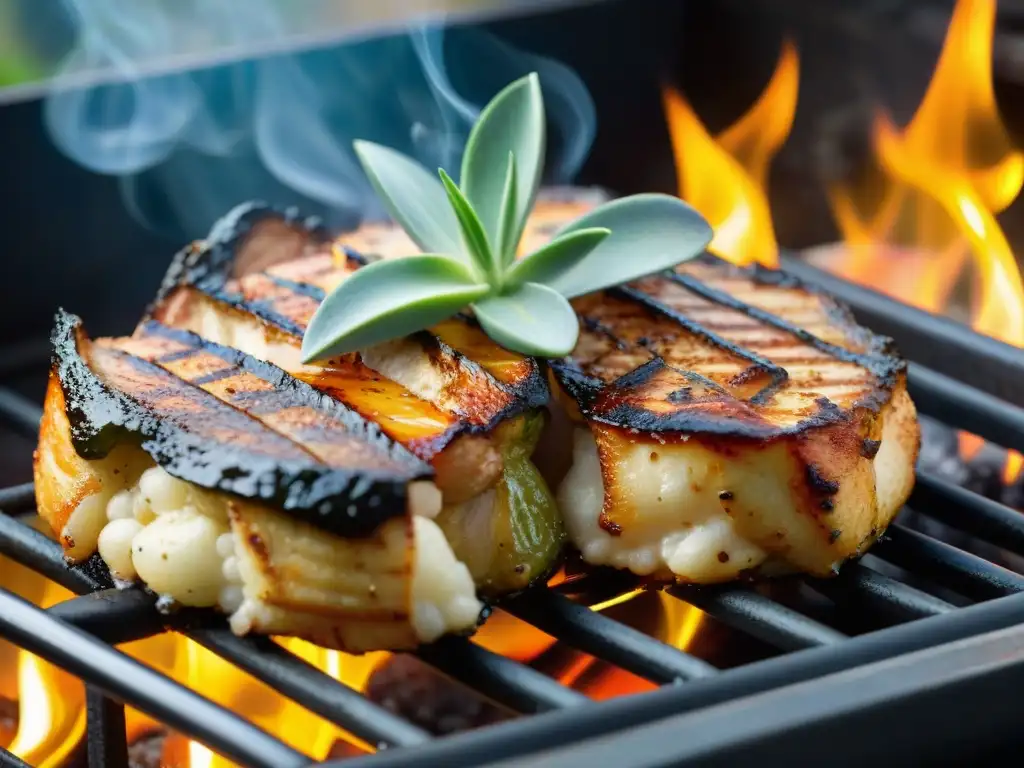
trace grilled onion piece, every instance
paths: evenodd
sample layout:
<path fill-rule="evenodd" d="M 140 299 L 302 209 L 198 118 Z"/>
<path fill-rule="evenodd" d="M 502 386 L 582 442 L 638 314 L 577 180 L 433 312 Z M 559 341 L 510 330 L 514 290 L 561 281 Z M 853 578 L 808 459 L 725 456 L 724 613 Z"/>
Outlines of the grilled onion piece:
<path fill-rule="evenodd" d="M 50 379 L 35 466 L 38 509 L 60 538 L 69 559 L 80 562 L 98 550 L 116 580 L 142 582 L 167 599 L 183 605 L 218 608 L 228 614 L 234 631 L 294 635 L 347 651 L 410 648 L 448 632 L 473 629 L 482 612 L 469 571 L 455 556 L 433 518 L 440 512 L 441 498 L 424 464 L 361 417 L 272 366 L 187 333 L 149 322 L 132 339 L 87 340 L 77 318 L 61 313 L 54 333 L 55 367 Z"/>

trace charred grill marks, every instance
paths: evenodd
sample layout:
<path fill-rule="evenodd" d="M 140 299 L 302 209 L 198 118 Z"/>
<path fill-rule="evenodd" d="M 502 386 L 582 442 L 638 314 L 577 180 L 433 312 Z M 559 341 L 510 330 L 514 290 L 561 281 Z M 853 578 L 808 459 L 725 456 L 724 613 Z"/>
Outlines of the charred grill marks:
<path fill-rule="evenodd" d="M 325 297 L 325 292 L 320 287 L 313 285 L 292 280 L 275 275 L 267 273 L 265 275 L 269 281 L 284 290 L 311 298 L 318 302 L 322 302 Z"/>
<path fill-rule="evenodd" d="M 57 315 L 53 339 L 55 369 L 65 395 L 74 448 L 85 458 L 101 458 L 117 443 L 134 439 L 159 465 L 186 482 L 270 504 L 327 531 L 350 537 L 370 536 L 387 518 L 406 515 L 406 483 L 430 476 L 430 469 L 400 446 L 373 432 L 360 418 L 280 370 L 230 349 L 209 345 L 193 335 L 147 322 L 144 331 L 192 347 L 164 355 L 156 343 L 150 360 L 109 344 L 91 346 L 88 364 L 79 347 L 82 331 L 79 319 L 62 312 Z M 278 406 L 278 414 L 305 410 L 305 420 L 279 422 L 294 429 L 280 431 L 234 405 L 231 398 L 222 399 L 199 386 L 205 374 L 188 381 L 162 367 L 186 362 L 191 355 L 213 355 L 234 366 L 233 375 L 246 372 L 268 387 L 262 393 Z M 318 458 L 317 442 L 323 450 L 346 451 L 345 455 L 361 458 L 360 466 L 334 465 Z M 314 429 L 308 444 L 298 442 L 306 425 Z M 130 346 L 146 344 L 145 336 L 124 341 Z M 314 428 L 334 424 L 329 431 Z"/>
<path fill-rule="evenodd" d="M 881 379 L 891 375 L 891 361 L 884 355 L 861 353 L 832 344 L 778 316 L 762 309 L 745 303 L 731 295 L 713 288 L 691 276 L 674 272 L 669 275 L 669 279 L 704 299 L 720 306 L 740 312 L 766 325 L 790 334 L 803 343 L 842 362 L 852 363 L 868 369 L 872 374 Z"/>
<path fill-rule="evenodd" d="M 608 293 L 632 301 L 668 318 L 678 324 L 681 328 L 717 348 L 749 362 L 751 366 L 734 378 L 734 383 L 738 384 L 743 383 L 762 373 L 770 375 L 770 383 L 757 392 L 751 399 L 752 403 L 759 404 L 766 401 L 787 382 L 789 375 L 787 371 L 769 360 L 726 339 L 711 331 L 690 318 L 644 292 L 628 286 L 611 289 Z"/>
<path fill-rule="evenodd" d="M 595 343 L 579 348 L 580 357 L 550 362 L 550 367 L 587 418 L 620 428 L 675 433 L 705 432 L 765 439 L 800 433 L 810 427 L 837 423 L 847 418 L 854 407 L 876 410 L 887 402 L 905 367 L 891 341 L 859 326 L 847 308 L 787 275 L 759 268 L 738 268 L 705 253 L 692 274 L 667 273 L 605 291 L 605 302 L 579 307 L 581 330 Z M 777 311 L 752 305 L 721 287 L 741 278 L 751 287 L 762 285 L 793 290 L 800 303 L 792 309 Z M 771 408 L 800 408 L 798 419 L 788 424 L 774 423 Z M 678 329 L 687 340 L 677 363 L 672 329 Z M 834 401 L 823 392 L 813 396 L 820 382 L 825 389 L 839 388 L 841 401 Z M 775 405 L 777 398 L 788 396 L 791 388 L 796 396 L 791 405 Z M 719 373 L 729 357 L 739 371 Z M 820 366 L 833 372 L 826 381 L 814 370 Z M 818 326 L 826 327 L 837 336 L 817 335 Z M 639 310 L 650 313 L 650 333 Z M 662 401 L 662 406 L 644 404 L 649 397 Z M 650 382 L 647 392 L 638 387 L 644 378 Z M 706 373 L 700 368 L 705 358 L 712 367 Z M 636 309 L 615 306 L 624 301 Z M 779 303 L 777 295 L 765 299 Z"/>

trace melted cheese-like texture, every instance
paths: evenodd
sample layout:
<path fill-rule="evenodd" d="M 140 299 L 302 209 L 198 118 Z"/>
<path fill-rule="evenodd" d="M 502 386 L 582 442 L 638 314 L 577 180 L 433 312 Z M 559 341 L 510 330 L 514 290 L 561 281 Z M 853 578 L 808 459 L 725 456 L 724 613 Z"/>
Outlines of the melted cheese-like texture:
<path fill-rule="evenodd" d="M 737 531 L 717 496 L 718 491 L 706 483 L 711 456 L 703 457 L 686 445 L 669 447 L 638 444 L 621 457 L 618 472 L 633 493 L 633 504 L 643 511 L 628 525 L 623 525 L 616 536 L 600 525 L 605 493 L 597 444 L 588 429 L 576 428 L 574 436 L 574 462 L 559 489 L 559 502 L 569 536 L 588 562 L 627 569 L 639 575 L 673 576 L 682 580 L 722 581 L 734 578 L 738 570 L 763 564 L 769 554 Z"/>
<path fill-rule="evenodd" d="M 575 428 L 573 465 L 559 488 L 559 502 L 570 538 L 587 561 L 687 583 L 712 583 L 732 580 L 757 567 L 765 575 L 798 570 L 824 576 L 833 571 L 846 558 L 864 549 L 888 522 L 890 498 L 902 494 L 906 481 L 900 468 L 907 464 L 901 442 L 897 439 L 898 421 L 886 423 L 880 449 L 874 459 L 862 459 L 874 484 L 873 492 L 848 497 L 838 496 L 834 511 L 809 511 L 803 495 L 804 469 L 784 442 L 741 449 L 724 455 L 693 439 L 668 444 L 639 440 L 621 440 L 610 447 L 603 472 L 600 448 L 589 428 Z"/>

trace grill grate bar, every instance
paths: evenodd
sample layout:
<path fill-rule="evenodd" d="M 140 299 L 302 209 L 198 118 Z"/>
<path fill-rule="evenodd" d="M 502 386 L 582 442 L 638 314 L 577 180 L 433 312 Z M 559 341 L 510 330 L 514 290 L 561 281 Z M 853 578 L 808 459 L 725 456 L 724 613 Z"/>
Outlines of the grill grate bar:
<path fill-rule="evenodd" d="M 86 693 L 87 737 L 87 758 L 89 768 L 129 768 L 128 752 L 126 738 L 124 705 L 107 697 L 101 692 L 89 686 Z"/>
<path fill-rule="evenodd" d="M 977 333 L 962 323 L 909 306 L 877 292 L 828 273 L 792 256 L 782 256 L 782 268 L 799 279 L 822 289 L 850 306 L 859 320 L 875 331 L 895 338 L 907 356 L 934 370 L 1020 406 L 1024 406 L 1024 393 L 1018 383 L 1024 378 L 1024 356 L 1021 351 L 994 338 Z"/>
<path fill-rule="evenodd" d="M 1024 594 L 957 609 L 952 612 L 850 638 L 844 642 L 842 654 L 833 647 L 824 646 L 756 662 L 711 677 L 676 686 L 666 686 L 641 696 L 619 698 L 597 703 L 584 711 L 559 711 L 544 718 L 524 719 L 435 741 L 411 753 L 399 751 L 330 765 L 335 768 L 402 768 L 421 765 L 442 765 L 446 768 L 476 768 L 500 754 L 509 758 L 527 755 L 555 744 L 569 744 L 589 738 L 599 738 L 676 713 L 689 712 L 769 691 L 780 687 L 815 680 L 824 676 L 1017 625 L 1024 621 Z"/>
<path fill-rule="evenodd" d="M 429 734 L 374 703 L 355 690 L 329 676 L 265 637 L 239 638 L 226 629 L 211 628 L 191 631 L 187 635 L 207 648 L 308 709 L 339 725 L 365 741 L 378 746 L 412 746 L 424 743 L 431 738 Z"/>
<path fill-rule="evenodd" d="M 542 673 L 493 653 L 463 638 L 449 636 L 419 650 L 416 655 L 449 677 L 520 713 L 533 714 L 549 710 L 578 707 L 592 702 L 588 697 L 556 682 Z"/>
<path fill-rule="evenodd" d="M 4 514 L 0 514 L 0 553 L 56 582 L 67 589 L 81 595 L 108 587 L 82 568 L 69 568 L 65 563 L 61 552 L 60 545 L 46 537 L 43 533 Z"/>
<path fill-rule="evenodd" d="M 0 489 L 0 510 L 10 514 L 22 512 L 34 509 L 35 504 L 34 483 L 31 482 Z"/>
<path fill-rule="evenodd" d="M 921 575 L 972 599 L 984 600 L 1011 595 L 1024 591 L 1024 577 L 981 558 L 907 528 L 899 524 L 890 525 L 885 537 L 875 545 L 872 553 L 891 563 Z"/>
<path fill-rule="evenodd" d="M 222 629 L 191 629 L 183 633 L 311 710 L 369 742 L 395 746 L 419 744 L 429 738 L 425 732 L 401 719 L 267 639 L 241 639 Z M 87 631 L 95 629 L 98 636 L 120 642 L 158 633 L 163 627 L 149 597 L 140 590 L 104 590 L 93 595 L 86 595 L 51 608 L 51 614 L 68 619 Z M 7 528 L 34 554 L 33 562 L 21 562 L 54 579 L 72 591 L 84 593 L 103 588 L 102 584 L 80 568 L 69 568 L 64 564 L 59 545 L 37 531 L 0 514 L 0 550 L 18 561 L 23 548 L 10 547 Z M 103 603 L 111 604 L 112 610 L 133 624 L 146 625 L 125 627 L 103 615 Z"/>
<path fill-rule="evenodd" d="M 934 475 L 918 472 L 916 486 L 908 504 L 911 509 L 998 546 L 1024 555 L 1024 515 L 1013 509 Z"/>
<path fill-rule="evenodd" d="M 1017 407 L 979 389 L 915 363 L 910 363 L 908 367 L 907 384 L 908 390 L 919 412 L 932 416 L 951 426 L 966 430 L 1005 447 L 1024 451 L 1024 408 Z"/>
<path fill-rule="evenodd" d="M 626 670 L 655 682 L 666 683 L 703 677 L 715 674 L 719 671 L 710 664 L 676 649 L 641 632 L 570 600 L 561 594 L 544 589 L 531 592 L 502 604 L 503 609 L 532 625 L 580 650 L 615 664 Z"/>
<path fill-rule="evenodd" d="M 114 645 L 146 638 L 164 631 L 164 625 L 154 606 L 155 598 L 140 589 L 106 589 L 61 602 L 47 609 L 48 614 L 80 629 L 109 644 Z"/>
<path fill-rule="evenodd" d="M 789 651 L 835 644 L 847 639 L 845 635 L 772 600 L 756 592 L 733 588 L 675 586 L 667 590 L 673 596 L 693 605 L 724 623 L 783 650 Z"/>
<path fill-rule="evenodd" d="M 23 435 L 34 438 L 38 435 L 39 425 L 42 415 L 42 408 L 32 400 L 7 387 L 0 387 L 0 418 Z"/>
<path fill-rule="evenodd" d="M 0 635 L 121 700 L 131 701 L 133 706 L 174 728 L 189 734 L 235 761 L 258 768 L 299 768 L 309 765 L 309 759 L 245 720 L 87 634 L 61 622 L 22 599 L 4 590 L 0 590 Z"/>
<path fill-rule="evenodd" d="M 4 748 L 0 747 L 0 768 L 33 768 L 28 764 Z"/>
<path fill-rule="evenodd" d="M 860 607 L 896 622 L 901 622 L 933 616 L 953 610 L 954 605 L 888 577 L 860 563 L 847 563 L 836 577 L 829 579 L 808 579 L 808 583 L 817 591 L 838 603 L 845 603 Z"/>

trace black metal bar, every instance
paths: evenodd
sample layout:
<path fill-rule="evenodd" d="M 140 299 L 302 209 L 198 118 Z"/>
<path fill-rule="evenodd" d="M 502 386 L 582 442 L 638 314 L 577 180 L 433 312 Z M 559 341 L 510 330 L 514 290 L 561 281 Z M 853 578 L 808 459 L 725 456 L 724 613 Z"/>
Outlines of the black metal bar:
<path fill-rule="evenodd" d="M 332 678 L 267 638 L 241 638 L 224 629 L 189 630 L 188 636 L 286 696 L 371 744 L 383 747 L 414 746 L 431 740 L 429 734 L 368 699 L 355 690 Z"/>
<path fill-rule="evenodd" d="M 133 641 L 161 633 L 165 630 L 164 623 L 154 607 L 155 597 L 139 589 L 118 590 L 109 589 L 74 598 L 55 605 L 47 610 L 50 615 L 76 627 L 112 645 Z"/>
<path fill-rule="evenodd" d="M 783 650 L 795 650 L 838 643 L 847 639 L 845 635 L 772 600 L 756 592 L 734 587 L 693 587 L 675 586 L 667 591 L 674 596 L 697 607 L 724 623 Z"/>
<path fill-rule="evenodd" d="M 680 651 L 641 632 L 573 602 L 564 596 L 546 589 L 530 591 L 516 599 L 503 602 L 502 608 L 530 624 L 578 649 L 619 666 L 637 675 L 659 683 L 666 683 L 703 677 L 716 674 L 719 670 L 704 661 Z"/>
<path fill-rule="evenodd" d="M 1024 555 L 1024 514 L 941 478 L 925 473 L 918 472 L 916 484 L 908 504 L 912 509 L 1002 548 Z"/>
<path fill-rule="evenodd" d="M 28 763 L 22 760 L 4 748 L 0 747 L 0 768 L 33 768 Z"/>
<path fill-rule="evenodd" d="M 10 514 L 24 512 L 35 507 L 34 483 L 30 482 L 23 484 L 0 489 L 0 511 Z"/>
<path fill-rule="evenodd" d="M 518 712 L 529 714 L 564 708 L 575 708 L 591 702 L 589 698 L 560 684 L 542 673 L 493 653 L 462 638 L 446 637 L 430 645 L 422 647 L 418 652 L 419 657 L 451 678 Z"/>
<path fill-rule="evenodd" d="M 1024 591 L 1024 577 L 981 558 L 897 524 L 890 526 L 884 539 L 878 542 L 872 550 L 872 554 L 890 562 L 934 581 L 972 599 L 985 600 L 1014 594 Z"/>
<path fill-rule="evenodd" d="M 128 768 L 129 763 L 125 727 L 125 718 L 124 705 L 111 699 L 89 686 L 86 693 L 87 735 L 87 758 L 89 768 Z"/>
<path fill-rule="evenodd" d="M 1024 628 L 1017 627 L 834 675 L 815 684 L 795 685 L 688 714 L 667 716 L 658 721 L 581 744 L 553 748 L 529 760 L 533 768 L 590 768 L 595 765 L 626 768 L 668 768 L 672 766 L 806 764 L 809 755 L 826 755 L 829 766 L 972 764 L 993 733 L 1014 733 L 1019 725 L 1016 709 L 1020 687 L 1024 684 Z M 522 763 L 497 758 L 487 768 L 511 768 Z M 868 739 L 848 739 L 851 732 L 872 734 Z M 977 718 L 977 703 L 985 702 L 985 717 Z"/>
<path fill-rule="evenodd" d="M 844 566 L 836 577 L 828 579 L 807 579 L 811 586 L 837 603 L 863 607 L 869 612 L 900 622 L 937 615 L 953 610 L 954 606 L 938 598 L 883 575 L 860 563 L 854 562 Z"/>
<path fill-rule="evenodd" d="M 369 742 L 396 746 L 421 743 L 428 735 L 266 639 L 239 639 L 226 630 L 182 628 L 182 632 L 308 708 Z M 160 632 L 160 617 L 152 608 L 151 599 L 140 590 L 104 590 L 53 606 L 49 611 L 109 641 L 122 642 Z M 61 556 L 59 545 L 33 529 L 0 515 L 0 551 L 54 579 L 74 592 L 85 594 L 103 587 L 87 570 L 66 567 Z M 126 621 L 140 626 L 119 626 L 117 621 L 109 621 L 101 602 L 106 602 Z M 142 615 L 149 599 L 149 616 Z"/>
<path fill-rule="evenodd" d="M 42 416 L 42 408 L 33 401 L 17 392 L 5 387 L 0 387 L 0 419 L 27 437 L 35 438 L 38 434 L 40 420 Z"/>
<path fill-rule="evenodd" d="M 908 367 L 907 386 L 917 408 L 920 412 L 934 417 L 951 426 L 966 430 L 1005 447 L 1024 451 L 1024 410 L 963 382 L 912 362 Z"/>
<path fill-rule="evenodd" d="M 64 561 L 60 546 L 40 532 L 4 514 L 0 514 L 0 552 L 15 561 L 55 581 L 71 591 L 80 595 L 107 587 L 84 569 L 68 567 Z"/>
<path fill-rule="evenodd" d="M 308 758 L 240 717 L 114 649 L 88 634 L 56 619 L 15 595 L 0 589 L 0 635 L 78 677 L 109 695 L 132 704 L 136 708 L 199 741 L 235 761 L 258 768 L 304 768 L 311 762 Z"/>
<path fill-rule="evenodd" d="M 635 727 L 665 717 L 667 713 L 683 713 L 817 678 L 1024 623 L 1024 593 L 846 639 L 841 652 L 831 646 L 824 646 L 748 664 L 722 674 L 677 686 L 667 686 L 640 696 L 618 698 L 596 703 L 587 708 L 553 712 L 542 718 L 526 718 L 435 741 L 414 750 L 391 750 L 371 757 L 326 764 L 333 768 L 413 768 L 420 765 L 443 765 L 447 768 L 470 768 L 484 764 L 498 755 L 513 758 L 531 755 L 555 743 L 567 745 Z"/>
<path fill-rule="evenodd" d="M 959 380 L 1010 403 L 1024 407 L 1024 389 L 1019 385 L 1024 379 L 1024 352 L 993 338 L 977 333 L 961 323 L 901 303 L 870 289 L 855 284 L 810 265 L 794 256 L 782 256 L 783 269 L 798 278 L 821 288 L 850 306 L 860 322 L 878 332 L 894 338 L 903 354 L 912 360 L 937 372 Z"/>

